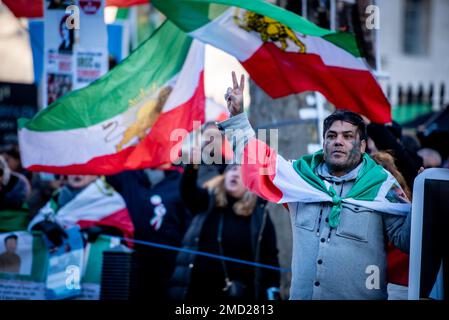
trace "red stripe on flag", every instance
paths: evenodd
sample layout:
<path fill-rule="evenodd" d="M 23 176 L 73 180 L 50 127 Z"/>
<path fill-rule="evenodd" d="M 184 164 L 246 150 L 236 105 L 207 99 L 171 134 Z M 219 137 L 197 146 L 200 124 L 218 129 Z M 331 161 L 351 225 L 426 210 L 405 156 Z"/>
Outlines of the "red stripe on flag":
<path fill-rule="evenodd" d="M 277 156 L 276 151 L 261 141 L 256 139 L 253 139 L 248 142 L 244 149 L 241 169 L 242 179 L 244 184 L 250 191 L 271 202 L 277 203 L 283 196 L 282 191 L 273 183 L 276 173 L 276 160 Z"/>
<path fill-rule="evenodd" d="M 242 64 L 256 83 L 273 98 L 277 98 L 306 91 L 319 91 L 339 109 L 346 109 L 366 115 L 371 120 L 378 123 L 391 122 L 391 113 L 389 103 L 378 84 L 370 72 L 339 67 L 326 66 L 319 55 L 313 54 L 300 54 L 292 52 L 284 52 L 271 43 L 265 43 L 248 59 Z"/>
<path fill-rule="evenodd" d="M 3 0 L 3 2 L 16 17 L 21 17 L 36 18 L 43 17 L 43 5 L 42 0 Z"/>
<path fill-rule="evenodd" d="M 135 5 L 139 5 L 148 3 L 151 1 L 149 0 L 106 0 L 106 6 L 128 7 Z"/>
<path fill-rule="evenodd" d="M 58 174 L 92 174 L 94 175 L 111 174 L 117 173 L 124 169 L 123 166 L 130 154 L 134 152 L 136 146 L 132 146 L 125 149 L 115 154 L 107 155 L 94 158 L 86 163 L 82 164 L 77 164 L 65 166 L 57 166 L 37 165 L 33 165 L 26 168 L 27 170 L 41 172 L 48 172 Z M 74 146 L 68 146 L 69 148 Z"/>
<path fill-rule="evenodd" d="M 104 226 L 113 227 L 117 229 L 122 231 L 124 237 L 129 238 L 134 238 L 134 226 L 131 219 L 127 207 L 120 210 L 109 215 L 104 218 L 97 221 L 93 220 L 81 220 L 76 223 L 83 229 L 94 226 Z"/>
<path fill-rule="evenodd" d="M 43 17 L 43 0 L 3 0 L 3 3 L 11 10 L 13 14 L 17 17 L 38 18 Z M 145 4 L 150 2 L 150 0 L 106 0 L 106 6 L 127 7 Z"/>
<path fill-rule="evenodd" d="M 170 154 L 173 148 L 181 148 L 179 141 L 170 141 L 170 135 L 176 129 L 184 129 L 188 131 L 192 131 L 194 121 L 199 121 L 204 124 L 205 114 L 204 73 L 202 70 L 198 85 L 193 95 L 188 101 L 169 111 L 161 114 L 148 135 L 138 145 L 126 148 L 123 150 L 114 154 L 97 157 L 92 159 L 86 163 L 62 166 L 33 165 L 25 169 L 33 171 L 49 172 L 59 174 L 88 174 L 101 175 L 114 174 L 126 170 L 166 166 L 170 163 Z M 78 146 L 68 146 L 68 148 L 75 148 Z"/>

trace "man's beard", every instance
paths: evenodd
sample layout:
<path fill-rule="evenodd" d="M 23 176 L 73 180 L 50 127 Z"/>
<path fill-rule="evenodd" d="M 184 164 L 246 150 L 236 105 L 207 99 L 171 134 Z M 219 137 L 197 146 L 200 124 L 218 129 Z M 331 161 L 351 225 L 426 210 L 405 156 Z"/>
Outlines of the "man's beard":
<path fill-rule="evenodd" d="M 334 174 L 332 173 L 339 172 L 343 172 L 348 173 L 358 166 L 357 165 L 361 162 L 359 161 L 355 162 L 341 164 L 338 164 L 327 162 L 326 163 L 329 173 Z"/>
<path fill-rule="evenodd" d="M 347 172 L 347 171 L 349 167 L 348 165 L 341 164 L 337 164 L 327 163 L 327 166 L 330 173 L 337 172 Z"/>

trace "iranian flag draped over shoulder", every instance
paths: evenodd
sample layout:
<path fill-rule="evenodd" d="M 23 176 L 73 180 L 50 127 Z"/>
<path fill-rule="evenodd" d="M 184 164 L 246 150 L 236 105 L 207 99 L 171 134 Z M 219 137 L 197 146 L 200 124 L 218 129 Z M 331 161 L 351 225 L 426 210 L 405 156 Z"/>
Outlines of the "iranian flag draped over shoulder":
<path fill-rule="evenodd" d="M 264 142 L 255 138 L 255 133 L 251 126 L 245 113 L 242 113 L 218 124 L 219 128 L 223 130 L 228 140 L 234 142 L 235 159 L 237 163 L 241 164 L 242 180 L 245 186 L 254 193 L 270 202 L 287 205 L 293 203 L 312 203 L 325 202 L 333 205 L 329 217 L 329 225 L 336 228 L 339 223 L 339 216 L 343 203 L 349 203 L 353 205 L 360 206 L 380 212 L 403 216 L 408 214 L 411 207 L 408 199 L 395 178 L 381 166 L 377 164 L 365 152 L 362 157 L 361 167 L 353 185 L 344 197 L 337 195 L 333 185 L 317 175 L 317 168 L 325 164 L 322 150 L 310 155 L 306 155 L 293 162 L 286 160 Z"/>
<path fill-rule="evenodd" d="M 353 34 L 342 32 L 335 32 L 321 28 L 293 13 L 261 0 L 152 0 L 152 4 L 191 36 L 221 49 L 236 57 L 248 72 L 253 80 L 268 94 L 273 98 L 277 98 L 306 91 L 319 91 L 337 107 L 364 114 L 373 121 L 380 123 L 391 122 L 390 106 L 379 85 L 362 59 Z"/>
<path fill-rule="evenodd" d="M 68 174 L 111 174 L 130 169 L 170 166 L 172 154 L 177 154 L 172 148 L 180 148 L 180 142 L 171 140 L 171 134 L 176 130 L 192 131 L 195 121 L 204 122 L 205 102 L 203 74 L 204 56 L 204 45 L 192 39 L 170 22 L 165 22 L 155 33 L 126 59 L 107 74 L 85 88 L 69 93 L 40 112 L 32 120 L 19 120 L 19 142 L 23 164 L 28 170 Z"/>

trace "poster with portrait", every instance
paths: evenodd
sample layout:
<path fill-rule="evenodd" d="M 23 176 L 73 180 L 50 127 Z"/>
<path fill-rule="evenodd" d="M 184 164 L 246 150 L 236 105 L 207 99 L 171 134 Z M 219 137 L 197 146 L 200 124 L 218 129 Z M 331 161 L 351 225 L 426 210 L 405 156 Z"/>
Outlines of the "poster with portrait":
<path fill-rule="evenodd" d="M 0 300 L 8 300 L 12 299 L 27 300 L 38 300 L 45 299 L 45 284 L 47 260 L 47 250 L 43 239 L 41 235 L 22 231 L 0 233 Z"/>
<path fill-rule="evenodd" d="M 62 96 L 73 90 L 74 85 L 75 61 L 74 51 L 76 39 L 76 30 L 70 22 L 71 16 L 70 6 L 76 3 L 70 0 L 43 0 L 44 12 L 44 62 L 43 85 L 43 102 L 44 106 L 49 105 Z"/>
<path fill-rule="evenodd" d="M 32 236 L 25 232 L 10 232 L 0 234 L 0 273 L 5 273 L 23 275 L 31 275 L 32 259 Z"/>
<path fill-rule="evenodd" d="M 43 106 L 47 106 L 71 91 L 84 87 L 108 72 L 108 58 L 107 31 L 104 19 L 104 6 L 105 0 L 45 0 L 43 4 L 44 8 L 44 61 L 43 84 Z"/>
<path fill-rule="evenodd" d="M 81 248 L 80 236 L 75 230 L 68 231 L 71 235 L 70 240 L 66 241 L 63 246 L 54 249 L 48 247 L 48 243 L 42 233 L 38 232 L 31 233 L 23 231 L 0 233 L 0 289 L 0 300 L 40 300 L 69 298 L 79 300 L 99 300 L 100 296 L 103 252 L 120 244 L 119 238 L 100 235 L 96 241 Z M 80 288 L 76 285 L 80 279 Z"/>

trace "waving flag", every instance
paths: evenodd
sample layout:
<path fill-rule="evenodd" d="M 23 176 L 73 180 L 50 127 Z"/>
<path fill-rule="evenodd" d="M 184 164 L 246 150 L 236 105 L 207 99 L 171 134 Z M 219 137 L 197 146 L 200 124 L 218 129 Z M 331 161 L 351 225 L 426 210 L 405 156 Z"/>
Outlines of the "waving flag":
<path fill-rule="evenodd" d="M 145 4 L 151 1 L 149 0 L 106 0 L 106 5 L 108 6 L 127 7 L 137 5 Z"/>
<path fill-rule="evenodd" d="M 310 90 L 320 92 L 338 108 L 343 108 L 364 114 L 375 122 L 383 123 L 391 121 L 390 106 L 380 87 L 364 62 L 356 44 L 355 38 L 351 33 L 335 32 L 321 28 L 293 13 L 276 6 L 260 0 L 152 0 L 152 4 L 182 29 L 193 37 L 223 50 L 237 58 L 242 64 L 256 83 L 273 98 L 281 97 Z"/>
<path fill-rule="evenodd" d="M 71 92 L 40 112 L 31 120 L 19 121 L 19 142 L 23 165 L 29 170 L 68 174 L 112 174 L 128 169 L 166 166 L 170 164 L 170 152 L 179 143 L 169 138 L 174 129 L 192 130 L 194 121 L 204 122 L 205 101 L 203 79 L 204 45 L 192 39 L 169 22 L 165 22 L 154 34 L 126 59 L 103 77 L 83 89 Z"/>

